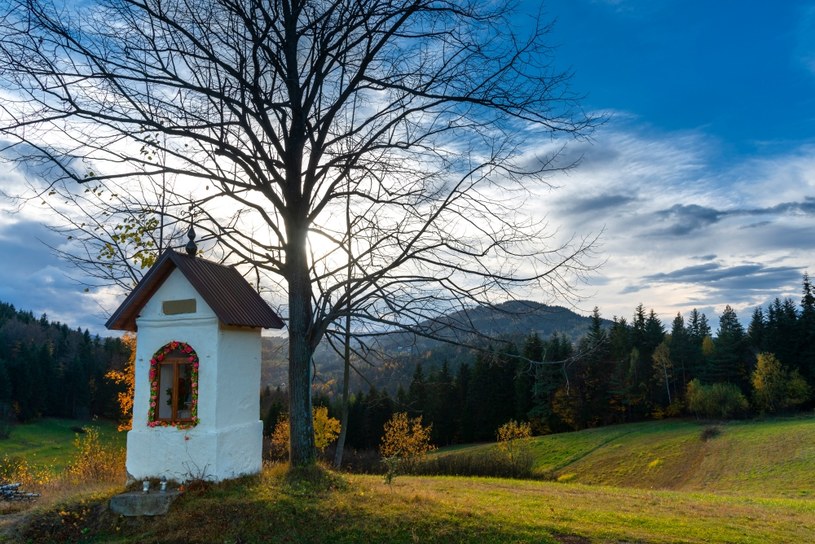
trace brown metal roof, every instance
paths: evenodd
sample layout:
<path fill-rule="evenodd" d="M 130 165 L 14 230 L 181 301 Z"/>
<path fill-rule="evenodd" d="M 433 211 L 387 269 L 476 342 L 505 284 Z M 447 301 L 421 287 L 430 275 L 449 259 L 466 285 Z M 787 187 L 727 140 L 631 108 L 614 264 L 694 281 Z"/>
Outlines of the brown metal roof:
<path fill-rule="evenodd" d="M 235 268 L 219 264 L 179 253 L 173 250 L 166 250 L 105 324 L 108 329 L 136 331 L 135 321 L 143 307 L 174 269 L 178 269 L 199 293 L 224 325 L 263 328 L 283 328 L 283 322 Z"/>

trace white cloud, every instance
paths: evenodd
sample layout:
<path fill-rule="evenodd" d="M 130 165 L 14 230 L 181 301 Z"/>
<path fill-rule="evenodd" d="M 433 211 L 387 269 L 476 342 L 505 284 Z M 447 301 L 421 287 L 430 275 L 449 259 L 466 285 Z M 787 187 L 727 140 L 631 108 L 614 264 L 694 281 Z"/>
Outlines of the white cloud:
<path fill-rule="evenodd" d="M 815 229 L 815 163 L 811 147 L 792 148 L 782 155 L 750 157 L 734 164 L 722 164 L 717 154 L 719 144 L 701 132 L 657 133 L 636 125 L 612 122 L 598 131 L 591 146 L 580 146 L 584 162 L 576 169 L 553 179 L 559 190 L 539 194 L 539 212 L 546 215 L 566 233 L 604 232 L 600 249 L 607 262 L 589 284 L 590 305 L 598 305 L 604 316 L 630 316 L 638 302 L 655 309 L 667 322 L 679 311 L 685 313 L 694 307 L 720 311 L 729 303 L 747 320 L 752 308 L 778 296 L 798 296 L 802 271 L 812 267 L 811 234 Z M 699 263 L 699 256 L 706 256 L 707 268 L 699 269 L 696 276 L 680 273 Z M 716 315 L 707 315 L 715 323 Z"/>
<path fill-rule="evenodd" d="M 36 315 L 47 314 L 50 320 L 66 323 L 71 327 L 88 328 L 93 334 L 108 335 L 103 325 L 111 308 L 111 298 L 109 293 L 102 292 L 86 293 L 82 285 L 70 277 L 71 270 L 50 251 L 49 247 L 60 244 L 60 239 L 39 222 L 16 216 L 16 221 L 0 223 L 0 261 L 3 265 L 0 269 L 0 301 L 12 304 L 19 310 L 31 311 Z"/>

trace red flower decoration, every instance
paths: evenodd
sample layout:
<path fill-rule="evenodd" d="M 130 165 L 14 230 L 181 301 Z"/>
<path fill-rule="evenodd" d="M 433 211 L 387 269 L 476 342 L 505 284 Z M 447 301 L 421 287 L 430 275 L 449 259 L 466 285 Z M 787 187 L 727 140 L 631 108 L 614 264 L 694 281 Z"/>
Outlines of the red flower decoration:
<path fill-rule="evenodd" d="M 181 429 L 188 429 L 196 426 L 200 421 L 197 415 L 198 409 L 198 383 L 199 361 L 197 355 L 191 346 L 182 342 L 172 341 L 158 350 L 151 359 L 149 376 L 150 384 L 150 397 L 151 401 L 148 412 L 148 427 L 155 427 L 160 426 L 164 427 L 171 426 Z M 189 355 L 188 360 L 192 365 L 192 370 L 190 375 L 191 385 L 191 403 L 190 407 L 191 419 L 187 421 L 180 421 L 174 422 L 159 420 L 157 408 L 158 390 L 158 363 L 163 361 L 171 353 L 178 350 Z"/>

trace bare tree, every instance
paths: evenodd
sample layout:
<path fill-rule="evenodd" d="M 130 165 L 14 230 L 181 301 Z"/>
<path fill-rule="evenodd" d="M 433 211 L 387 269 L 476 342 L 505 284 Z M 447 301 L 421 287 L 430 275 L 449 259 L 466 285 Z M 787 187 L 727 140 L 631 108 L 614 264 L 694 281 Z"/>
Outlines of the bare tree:
<path fill-rule="evenodd" d="M 202 214 L 196 222 L 212 236 L 227 261 L 249 264 L 281 285 L 287 296 L 292 464 L 308 464 L 315 459 L 310 389 L 312 353 L 333 323 L 349 317 L 374 335 L 397 328 L 433 337 L 443 329 L 471 333 L 466 324 L 439 319 L 444 313 L 505 300 L 523 288 L 553 297 L 571 294 L 574 275 L 585 271 L 589 240 L 559 242 L 522 205 L 552 169 L 563 139 L 586 134 L 597 120 L 581 111 L 567 86 L 568 75 L 554 69 L 545 39 L 549 29 L 538 16 L 518 25 L 514 2 L 465 0 L 100 0 L 78 3 L 75 11 L 49 0 L 10 0 L 0 19 L 0 76 L 4 93 L 0 131 L 19 160 L 50 160 L 50 184 L 76 181 L 118 192 L 143 179 L 149 184 L 164 174 L 178 178 L 172 196 L 178 204 L 193 199 Z M 157 149 L 163 160 L 134 149 Z"/>
<path fill-rule="evenodd" d="M 61 236 L 63 242 L 58 246 L 50 246 L 54 253 L 68 262 L 81 272 L 80 281 L 90 288 L 114 286 L 127 290 L 132 289 L 165 248 L 174 243 L 179 245 L 184 243 L 192 213 L 187 213 L 187 219 L 176 215 L 166 202 L 166 186 L 160 183 L 144 187 L 147 192 L 135 192 L 133 186 L 127 188 L 127 192 L 115 192 L 102 185 L 91 185 L 78 192 L 74 186 L 61 183 L 50 187 L 46 196 L 41 202 L 51 213 L 50 229 Z"/>

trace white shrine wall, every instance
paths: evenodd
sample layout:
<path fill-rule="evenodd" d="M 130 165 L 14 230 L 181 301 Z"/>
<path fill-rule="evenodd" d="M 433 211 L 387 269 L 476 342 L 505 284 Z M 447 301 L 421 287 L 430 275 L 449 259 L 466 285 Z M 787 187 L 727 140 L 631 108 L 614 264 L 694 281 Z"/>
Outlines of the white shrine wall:
<path fill-rule="evenodd" d="M 262 459 L 262 423 L 259 419 L 259 400 L 261 344 L 260 329 L 221 327 L 215 313 L 177 268 L 171 274 L 145 305 L 136 321 L 138 327 L 133 427 L 127 437 L 127 468 L 129 479 L 163 478 L 180 482 L 198 479 L 217 481 L 260 472 Z M 193 428 L 181 429 L 174 426 L 148 426 L 150 396 L 150 360 L 157 351 L 172 341 L 184 342 L 194 349 L 199 359 L 198 390 L 198 424 Z M 196 300 L 195 313 L 164 315 L 163 307 L 164 300 Z"/>

